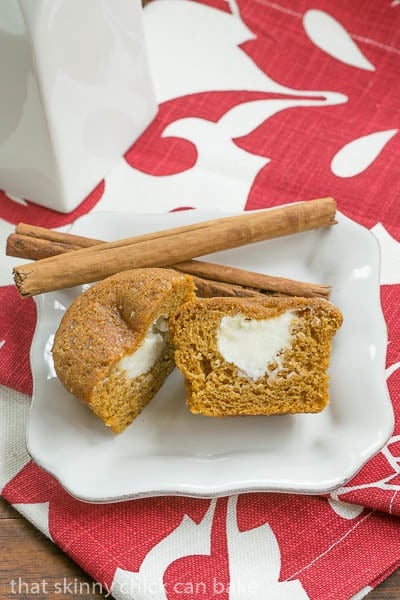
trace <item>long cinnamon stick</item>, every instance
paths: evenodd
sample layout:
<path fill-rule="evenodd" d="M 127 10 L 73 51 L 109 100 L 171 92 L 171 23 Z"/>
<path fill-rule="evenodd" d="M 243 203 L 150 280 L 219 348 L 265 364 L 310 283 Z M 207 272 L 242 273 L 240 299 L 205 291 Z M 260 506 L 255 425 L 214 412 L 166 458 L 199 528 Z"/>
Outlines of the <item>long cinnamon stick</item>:
<path fill-rule="evenodd" d="M 265 234 L 258 241 L 279 237 L 321 227 L 325 227 L 335 223 L 336 203 L 332 197 L 318 199 L 286 205 L 260 211 L 254 211 L 229 217 L 224 217 L 158 231 L 108 242 L 104 242 L 96 247 L 92 245 L 76 251 L 75 258 L 94 252 L 121 248 L 147 241 L 155 240 L 180 234 L 206 230 L 210 232 L 213 227 L 225 228 L 225 233 L 236 225 L 244 231 L 248 226 L 253 226 L 260 219 L 259 228 Z M 22 224 L 16 228 L 16 233 L 25 233 Z M 251 242 L 244 242 L 237 245 L 244 245 Z M 48 260 L 58 260 L 60 256 Z M 226 249 L 238 246 L 227 246 Z"/>
<path fill-rule="evenodd" d="M 330 225 L 334 222 L 336 207 L 335 201 L 330 197 L 261 211 L 245 213 L 239 216 L 223 218 L 165 231 L 132 238 L 122 241 L 103 244 L 41 260 L 14 268 L 14 276 L 17 287 L 22 296 L 28 296 L 99 280 L 117 272 L 139 267 L 166 266 L 189 260 L 195 257 L 268 239 Z"/>

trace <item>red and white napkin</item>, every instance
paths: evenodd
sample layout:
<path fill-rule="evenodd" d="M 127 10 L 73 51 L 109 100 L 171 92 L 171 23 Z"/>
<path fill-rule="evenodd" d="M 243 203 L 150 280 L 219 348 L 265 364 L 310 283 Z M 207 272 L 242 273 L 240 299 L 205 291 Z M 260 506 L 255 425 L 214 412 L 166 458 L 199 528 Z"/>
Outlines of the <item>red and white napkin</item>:
<path fill-rule="evenodd" d="M 385 447 L 346 485 L 327 498 L 272 494 L 245 494 L 211 501 L 176 497 L 153 498 L 106 505 L 88 505 L 69 496 L 54 479 L 28 459 L 24 435 L 32 385 L 29 364 L 29 349 L 35 324 L 35 307 L 32 300 L 20 300 L 11 282 L 11 266 L 16 260 L 3 258 L 0 279 L 0 488 L 2 495 L 119 600 L 221 599 L 226 600 L 319 600 L 361 598 L 400 565 L 400 181 L 399 177 L 400 127 L 398 100 L 400 96 L 400 0 L 335 1 L 323 0 L 209 0 L 203 3 L 186 0 L 154 1 L 145 10 L 146 34 L 160 109 L 152 125 L 77 210 L 66 216 L 0 194 L 0 233 L 2 245 L 16 222 L 23 221 L 51 227 L 66 225 L 88 211 L 143 211 L 143 198 L 147 198 L 146 211 L 164 212 L 184 207 L 242 211 L 330 195 L 336 199 L 339 210 L 374 233 L 382 246 L 381 298 L 389 336 L 386 375 L 396 417 L 395 432 Z"/>

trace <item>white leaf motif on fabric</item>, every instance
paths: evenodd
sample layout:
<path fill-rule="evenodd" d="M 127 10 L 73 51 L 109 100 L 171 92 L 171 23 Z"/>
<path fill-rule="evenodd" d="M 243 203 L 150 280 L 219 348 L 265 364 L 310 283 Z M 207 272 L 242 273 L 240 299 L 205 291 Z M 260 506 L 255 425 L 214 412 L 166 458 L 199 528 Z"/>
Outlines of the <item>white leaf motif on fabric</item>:
<path fill-rule="evenodd" d="M 400 243 L 392 237 L 381 223 L 378 223 L 370 230 L 378 240 L 381 250 L 380 284 L 384 285 L 400 284 Z"/>
<path fill-rule="evenodd" d="M 279 582 L 281 559 L 279 546 L 271 527 L 267 524 L 242 532 L 238 529 L 237 518 L 237 496 L 231 496 L 228 501 L 227 524 L 227 540 L 229 561 L 230 583 L 229 600 L 278 600 L 305 600 L 309 598 L 299 580 Z"/>
<path fill-rule="evenodd" d="M 13 504 L 13 507 L 19 512 L 27 519 L 31 522 L 45 535 L 49 538 L 52 539 L 49 528 L 49 501 L 44 503 L 39 503 Z"/>
<path fill-rule="evenodd" d="M 167 0 L 161 3 L 150 4 L 146 7 L 145 18 L 146 38 L 157 98 L 160 103 L 174 98 L 203 92 L 214 91 L 252 90 L 261 92 L 292 93 L 314 97 L 325 95 L 326 92 L 293 90 L 284 86 L 270 78 L 240 47 L 243 43 L 257 37 L 242 20 L 238 10 L 234 9 L 231 14 L 216 10 L 211 11 L 208 6 L 196 3 Z"/>
<path fill-rule="evenodd" d="M 190 169 L 178 174 L 163 176 L 152 176 L 130 167 L 125 161 L 121 161 L 105 180 L 105 190 L 96 210 L 126 210 L 127 198 L 150 199 L 146 207 L 147 212 L 163 212 L 181 205 L 230 211 L 243 210 L 254 180 L 261 168 L 269 163 L 270 159 L 266 157 L 259 157 L 240 148 L 233 142 L 233 138 L 246 135 L 274 115 L 283 110 L 303 106 L 315 107 L 341 104 L 346 101 L 347 97 L 335 92 L 321 92 L 323 99 L 305 99 L 259 100 L 241 104 L 231 109 L 216 123 L 199 118 L 185 118 L 176 121 L 167 126 L 163 133 L 163 138 L 173 136 L 188 140 L 195 144 L 198 154 L 196 164 Z M 297 95 L 296 91 L 292 89 L 293 95 Z"/>
<path fill-rule="evenodd" d="M 267 524 L 243 532 L 239 531 L 237 523 L 237 496 L 231 496 L 228 501 L 226 525 L 230 581 L 225 589 L 229 589 L 229 600 L 264 600 L 267 594 L 269 600 L 308 600 L 308 596 L 299 580 L 279 582 L 281 561 L 279 546 L 271 527 Z M 117 567 L 110 591 L 117 600 L 149 600 L 167 600 L 167 595 L 163 581 L 163 576 L 168 566 L 177 559 L 192 555 L 211 555 L 211 533 L 216 501 L 214 499 L 203 519 L 198 525 L 185 515 L 180 524 L 176 529 L 152 548 L 144 559 L 138 572 L 131 572 Z"/>
<path fill-rule="evenodd" d="M 351 520 L 355 518 L 360 515 L 364 511 L 364 507 L 349 503 L 343 502 L 337 499 L 335 493 L 332 493 L 328 500 L 329 505 L 336 514 L 342 518 L 347 520 Z"/>
<path fill-rule="evenodd" d="M 355 176 L 366 170 L 374 161 L 386 145 L 398 131 L 398 129 L 380 131 L 371 133 L 353 140 L 341 148 L 334 157 L 331 163 L 331 169 L 334 175 L 343 178 L 347 178 Z"/>
<path fill-rule="evenodd" d="M 2 349 L 6 342 L 5 340 L 1 340 L 0 343 L 0 350 Z"/>
<path fill-rule="evenodd" d="M 332 91 L 291 89 L 275 82 L 255 64 L 239 45 L 255 36 L 242 21 L 237 10 L 231 14 L 210 10 L 207 6 L 190 2 L 167 2 L 150 4 L 145 11 L 145 25 L 150 58 L 153 70 L 158 101 L 162 102 L 185 95 L 211 91 L 242 90 L 286 94 L 286 99 L 265 99 L 239 104 L 228 111 L 217 123 L 200 118 L 182 118 L 168 125 L 162 134 L 164 138 L 172 136 L 188 140 L 196 146 L 198 157 L 194 166 L 184 172 L 165 176 L 151 176 L 131 167 L 122 160 L 105 180 L 105 191 L 96 209 L 101 211 L 114 210 L 126 210 L 127 197 L 139 203 L 146 199 L 146 211 L 163 212 L 182 206 L 186 206 L 236 211 L 244 208 L 255 178 L 260 170 L 271 161 L 268 157 L 258 157 L 236 146 L 233 139 L 250 133 L 272 116 L 285 109 L 307 106 L 313 107 L 337 105 L 347 102 L 347 95 Z"/>
<path fill-rule="evenodd" d="M 326 12 L 316 9 L 311 9 L 306 12 L 303 19 L 303 25 L 306 33 L 312 42 L 322 50 L 334 58 L 348 65 L 369 71 L 375 71 L 374 65 L 366 58 L 345 28 L 339 22 Z"/>
<path fill-rule="evenodd" d="M 201 522 L 197 524 L 186 514 L 177 528 L 152 548 L 145 557 L 138 572 L 131 572 L 120 568 L 116 570 L 111 588 L 111 592 L 116 600 L 159 600 L 167 600 L 167 596 L 163 581 L 163 575 L 168 566 L 177 559 L 192 555 L 209 555 L 211 551 L 211 531 L 216 502 L 213 500 Z"/>

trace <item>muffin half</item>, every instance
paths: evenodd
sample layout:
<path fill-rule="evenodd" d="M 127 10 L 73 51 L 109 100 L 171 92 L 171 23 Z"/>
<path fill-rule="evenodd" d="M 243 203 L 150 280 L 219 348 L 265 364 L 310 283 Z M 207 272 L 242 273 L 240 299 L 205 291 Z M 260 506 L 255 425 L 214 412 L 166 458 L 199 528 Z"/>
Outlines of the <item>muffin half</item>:
<path fill-rule="evenodd" d="M 328 301 L 319 299 L 267 297 L 265 299 L 223 298 L 200 299 L 187 303 L 177 310 L 171 321 L 170 327 L 172 343 L 176 346 L 175 362 L 184 375 L 188 398 L 187 403 L 193 413 L 214 417 L 240 415 L 266 415 L 292 413 L 313 413 L 321 411 L 329 401 L 329 382 L 328 371 L 333 336 L 342 323 L 342 316 L 339 310 Z"/>
<path fill-rule="evenodd" d="M 194 285 L 191 277 L 171 270 L 154 268 L 150 269 L 135 269 L 112 276 L 94 285 L 75 299 L 66 312 L 56 333 L 52 350 L 56 373 L 66 389 L 89 406 L 98 417 L 116 433 L 122 432 L 135 418 L 155 394 L 174 367 L 174 353 L 169 336 L 169 318 L 182 304 L 194 298 Z"/>

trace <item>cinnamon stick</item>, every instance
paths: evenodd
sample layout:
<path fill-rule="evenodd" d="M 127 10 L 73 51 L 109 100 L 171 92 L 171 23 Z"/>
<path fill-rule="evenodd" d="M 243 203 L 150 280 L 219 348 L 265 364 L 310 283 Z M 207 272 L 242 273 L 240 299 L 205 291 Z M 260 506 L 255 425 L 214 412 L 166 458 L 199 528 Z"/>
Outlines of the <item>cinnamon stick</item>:
<path fill-rule="evenodd" d="M 36 260 L 47 258 L 75 250 L 92 247 L 101 244 L 105 243 L 101 240 L 72 234 L 24 223 L 19 223 L 15 229 L 15 233 L 10 234 L 7 239 L 6 248 L 6 255 L 21 258 Z"/>
<path fill-rule="evenodd" d="M 328 297 L 330 288 L 324 285 L 302 282 L 290 279 L 272 276 L 236 268 L 224 265 L 223 267 L 217 264 L 201 261 L 194 260 L 173 265 L 175 269 L 189 274 L 195 276 L 206 278 L 210 280 L 247 287 L 260 290 L 279 293 L 286 295 L 294 295 L 306 297 Z"/>
<path fill-rule="evenodd" d="M 48 258 L 14 268 L 14 276 L 17 287 L 22 297 L 100 280 L 119 271 L 141 267 L 168 266 L 207 254 L 264 240 L 330 225 L 335 222 L 336 202 L 330 198 L 324 198 L 261 211 L 245 213 L 239 216 L 222 218 L 146 235 L 94 246 Z"/>
<path fill-rule="evenodd" d="M 20 235 L 42 240 L 46 240 L 58 243 L 62 243 L 72 245 L 78 248 L 90 247 L 96 244 L 105 243 L 101 240 L 97 240 L 95 239 L 64 232 L 24 223 L 19 223 L 15 229 L 15 233 Z"/>
<path fill-rule="evenodd" d="M 59 241 L 51 241 L 47 239 L 42 239 L 35 237 L 30 237 L 26 235 L 21 235 L 17 233 L 14 233 L 9 235 L 7 239 L 6 252 L 7 256 L 37 260 L 54 256 L 82 248 L 82 246 L 71 243 Z"/>
<path fill-rule="evenodd" d="M 262 293 L 255 289 L 244 288 L 243 286 L 216 281 L 196 276 L 192 276 L 196 287 L 196 295 L 202 298 L 206 298 L 218 296 L 231 297 L 252 297 L 265 298 L 265 294 Z"/>

